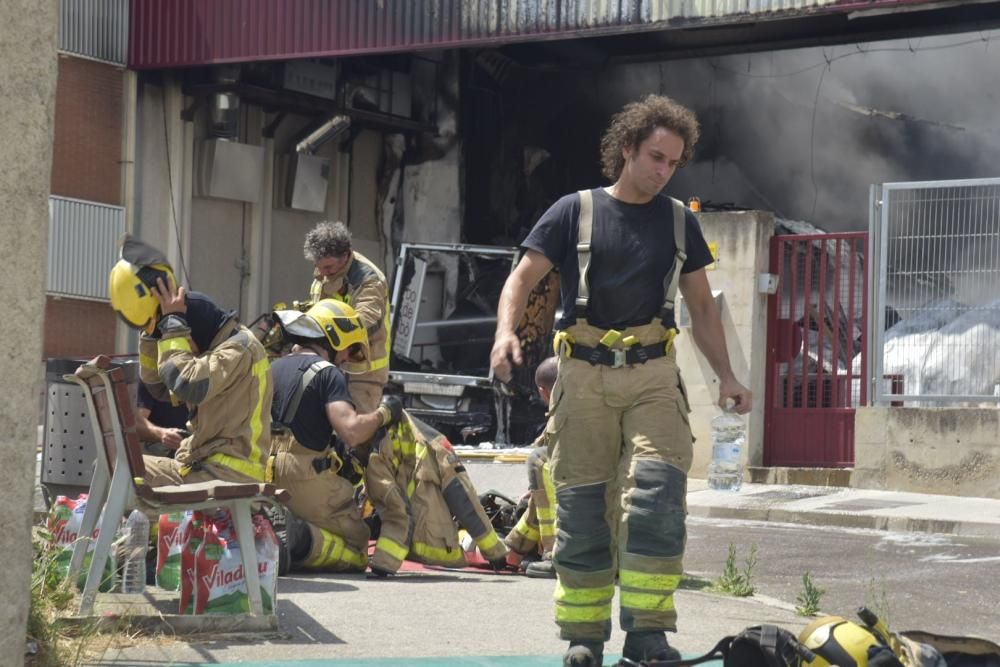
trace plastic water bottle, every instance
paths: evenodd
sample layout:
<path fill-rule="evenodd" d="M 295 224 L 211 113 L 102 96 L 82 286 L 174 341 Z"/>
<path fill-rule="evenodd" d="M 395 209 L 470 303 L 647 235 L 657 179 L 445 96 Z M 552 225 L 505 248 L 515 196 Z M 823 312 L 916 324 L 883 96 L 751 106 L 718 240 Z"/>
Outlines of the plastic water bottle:
<path fill-rule="evenodd" d="M 121 587 L 122 593 L 143 593 L 146 583 L 146 558 L 149 542 L 149 520 L 140 510 L 133 510 L 127 518 L 124 531 L 125 545 L 125 559 L 123 569 Z"/>
<path fill-rule="evenodd" d="M 708 469 L 708 484 L 710 489 L 738 491 L 742 485 L 743 476 L 742 453 L 745 440 L 745 428 L 743 418 L 732 411 L 728 410 L 712 419 L 712 460 Z"/>

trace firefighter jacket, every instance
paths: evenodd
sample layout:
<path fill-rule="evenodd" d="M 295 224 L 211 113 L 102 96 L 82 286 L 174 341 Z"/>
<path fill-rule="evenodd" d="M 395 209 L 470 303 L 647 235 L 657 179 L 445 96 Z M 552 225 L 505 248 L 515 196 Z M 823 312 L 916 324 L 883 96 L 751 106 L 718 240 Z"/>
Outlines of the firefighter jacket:
<path fill-rule="evenodd" d="M 367 471 L 378 474 L 366 476 L 366 490 L 383 520 L 371 566 L 385 571 L 396 571 L 404 559 L 448 567 L 464 567 L 466 563 L 455 520 L 471 535 L 485 558 L 491 561 L 505 558 L 507 550 L 496 534 L 478 499 L 478 495 L 462 463 L 445 437 L 404 411 L 404 419 L 392 427 L 372 454 Z"/>
<path fill-rule="evenodd" d="M 353 251 L 351 259 L 341 273 L 323 280 L 316 274 L 310 289 L 310 297 L 314 302 L 324 298 L 333 298 L 344 302 L 353 307 L 367 330 L 371 354 L 371 370 L 365 374 L 352 376 L 352 381 L 368 381 L 384 386 L 388 379 L 390 348 L 390 306 L 387 282 L 385 276 L 376 265 L 357 251 Z"/>
<path fill-rule="evenodd" d="M 268 359 L 265 350 L 251 332 L 234 318 L 228 319 L 218 330 L 207 350 L 196 354 L 192 344 L 191 330 L 183 316 L 169 315 L 160 323 L 161 339 L 143 336 L 140 341 L 140 377 L 155 398 L 185 402 L 191 410 L 191 436 L 182 441 L 174 459 L 192 470 L 202 463 L 220 464 L 254 481 L 264 481 L 266 458 L 270 451 L 271 411 L 273 387 Z"/>

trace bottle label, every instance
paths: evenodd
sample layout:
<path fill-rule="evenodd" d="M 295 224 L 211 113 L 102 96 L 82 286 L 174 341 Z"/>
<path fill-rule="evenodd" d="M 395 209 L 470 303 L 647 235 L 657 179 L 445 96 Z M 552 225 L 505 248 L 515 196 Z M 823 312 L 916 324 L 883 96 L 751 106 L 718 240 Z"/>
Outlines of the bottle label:
<path fill-rule="evenodd" d="M 729 444 L 715 444 L 712 449 L 712 458 L 713 462 L 718 463 L 722 462 L 729 463 L 740 463 L 741 448 L 737 445 Z"/>

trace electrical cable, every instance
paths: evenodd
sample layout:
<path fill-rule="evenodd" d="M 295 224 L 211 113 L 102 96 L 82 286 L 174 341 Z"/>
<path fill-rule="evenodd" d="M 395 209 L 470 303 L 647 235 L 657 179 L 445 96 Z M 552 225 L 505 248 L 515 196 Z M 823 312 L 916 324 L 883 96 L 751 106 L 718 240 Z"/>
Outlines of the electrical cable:
<path fill-rule="evenodd" d="M 167 116 L 166 85 L 166 81 L 161 88 L 161 94 L 163 117 L 163 123 L 165 143 L 164 145 L 167 171 L 168 187 L 168 193 L 171 207 L 172 221 L 177 241 L 178 256 L 181 266 L 181 271 L 184 277 L 185 284 L 190 288 L 191 283 L 183 253 L 183 245 L 180 232 L 178 225 L 172 178 L 172 171 L 170 155 L 170 147 Z"/>

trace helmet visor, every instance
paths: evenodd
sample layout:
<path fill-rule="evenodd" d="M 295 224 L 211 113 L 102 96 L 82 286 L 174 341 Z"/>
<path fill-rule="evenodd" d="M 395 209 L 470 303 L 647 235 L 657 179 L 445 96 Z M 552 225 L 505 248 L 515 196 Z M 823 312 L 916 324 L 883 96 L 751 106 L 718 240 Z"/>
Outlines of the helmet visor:
<path fill-rule="evenodd" d="M 314 339 L 325 339 L 326 336 L 319 324 L 302 312 L 297 310 L 275 310 L 274 314 L 281 326 L 288 334 L 305 338 Z"/>

